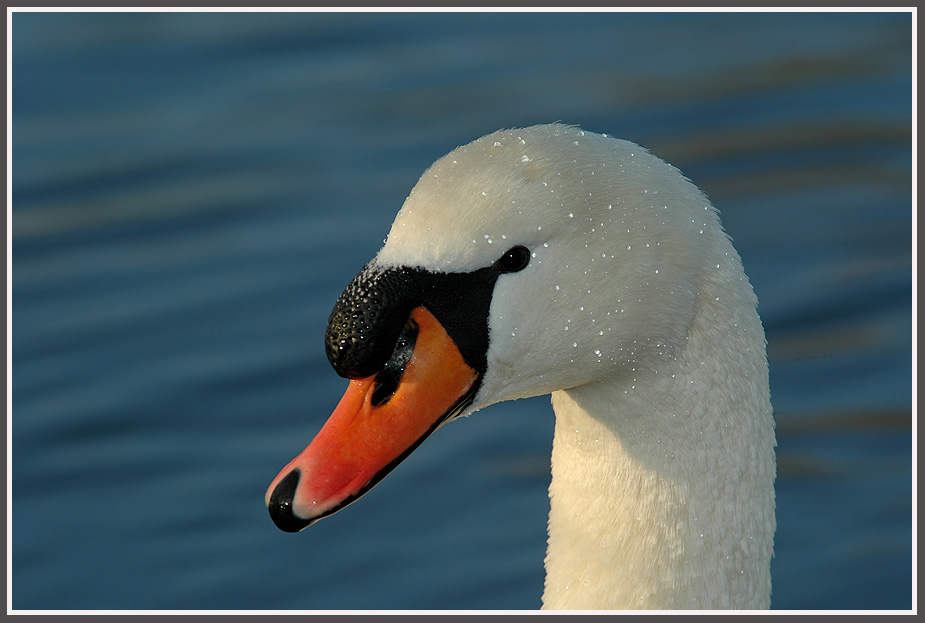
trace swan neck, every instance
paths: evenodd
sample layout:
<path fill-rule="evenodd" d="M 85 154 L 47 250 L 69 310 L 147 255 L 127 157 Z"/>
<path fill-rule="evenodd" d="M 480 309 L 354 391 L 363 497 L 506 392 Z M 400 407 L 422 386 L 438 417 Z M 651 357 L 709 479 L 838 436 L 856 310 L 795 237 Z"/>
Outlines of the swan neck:
<path fill-rule="evenodd" d="M 556 418 L 553 447 L 545 608 L 620 609 L 758 609 L 770 607 L 770 567 L 774 528 L 774 435 L 763 333 L 753 306 L 750 312 L 731 319 L 701 308 L 696 316 L 684 351 L 676 361 L 633 378 L 619 376 L 552 394 Z"/>

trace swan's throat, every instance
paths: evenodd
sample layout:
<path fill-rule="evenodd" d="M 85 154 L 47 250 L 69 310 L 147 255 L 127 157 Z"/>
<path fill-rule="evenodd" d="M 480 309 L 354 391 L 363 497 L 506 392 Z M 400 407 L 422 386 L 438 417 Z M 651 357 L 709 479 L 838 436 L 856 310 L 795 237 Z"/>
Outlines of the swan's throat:
<path fill-rule="evenodd" d="M 754 397 L 767 394 L 767 372 L 761 360 L 750 364 L 747 348 L 764 348 L 760 325 L 747 323 L 755 335 L 749 337 L 740 319 L 734 319 L 728 329 L 745 334 L 742 352 L 713 353 L 711 333 L 725 327 L 693 327 L 688 347 L 677 361 L 633 384 L 610 380 L 552 394 L 556 420 L 553 450 L 546 585 L 543 599 L 545 608 L 642 609 L 680 609 L 767 608 L 770 591 L 769 567 L 774 528 L 774 435 L 770 404 Z M 727 383 L 731 374 L 739 378 L 739 383 Z"/>

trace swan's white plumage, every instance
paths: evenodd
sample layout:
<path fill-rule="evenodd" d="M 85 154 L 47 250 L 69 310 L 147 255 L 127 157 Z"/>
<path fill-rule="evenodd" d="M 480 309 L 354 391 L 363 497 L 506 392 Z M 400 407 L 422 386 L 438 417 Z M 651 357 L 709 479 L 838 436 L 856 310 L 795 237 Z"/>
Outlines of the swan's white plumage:
<path fill-rule="evenodd" d="M 556 124 L 494 133 L 451 152 L 426 171 L 405 202 L 376 261 L 383 266 L 418 266 L 437 271 L 464 272 L 488 266 L 513 245 L 524 245 L 534 254 L 526 270 L 500 277 L 492 298 L 487 372 L 470 412 L 502 400 L 551 393 L 556 415 L 544 607 L 580 609 L 669 608 L 767 608 L 770 600 L 770 565 L 774 528 L 774 433 L 763 332 L 756 310 L 756 300 L 738 257 L 707 198 L 677 170 L 634 144 Z"/>

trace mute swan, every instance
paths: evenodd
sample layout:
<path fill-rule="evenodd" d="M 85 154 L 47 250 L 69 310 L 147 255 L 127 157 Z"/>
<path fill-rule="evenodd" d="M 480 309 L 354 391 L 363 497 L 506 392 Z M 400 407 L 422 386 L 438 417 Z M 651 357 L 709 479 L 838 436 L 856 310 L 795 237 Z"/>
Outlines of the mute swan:
<path fill-rule="evenodd" d="M 337 373 L 351 379 L 345 395 L 315 439 L 271 483 L 265 500 L 277 526 L 295 532 L 358 499 L 443 423 L 500 401 L 551 393 L 555 415 L 544 609 L 754 609 L 770 607 L 774 515 L 775 441 L 764 337 L 752 288 L 710 202 L 681 172 L 634 144 L 560 124 L 497 132 L 458 148 L 432 165 L 411 191 L 379 253 L 346 288 L 334 306 L 326 334 L 327 355 Z"/>

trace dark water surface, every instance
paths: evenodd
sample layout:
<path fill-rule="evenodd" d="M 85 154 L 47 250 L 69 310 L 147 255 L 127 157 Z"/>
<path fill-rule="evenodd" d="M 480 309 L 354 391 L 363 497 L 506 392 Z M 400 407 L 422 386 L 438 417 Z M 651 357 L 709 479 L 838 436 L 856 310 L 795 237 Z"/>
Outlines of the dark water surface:
<path fill-rule="evenodd" d="M 19 13 L 12 14 L 12 607 L 16 609 L 531 609 L 540 606 L 553 415 L 547 397 L 498 405 L 442 429 L 361 502 L 295 536 L 273 527 L 262 499 L 271 478 L 315 433 L 345 388 L 325 359 L 321 340 L 328 313 L 341 289 L 378 249 L 398 208 L 424 168 L 445 152 L 493 130 L 559 120 L 642 143 L 683 170 L 712 197 L 756 287 L 767 332 L 779 442 L 778 514 L 773 607 L 787 609 L 904 609 L 912 607 L 912 20 L 904 13 L 593 14 Z"/>

